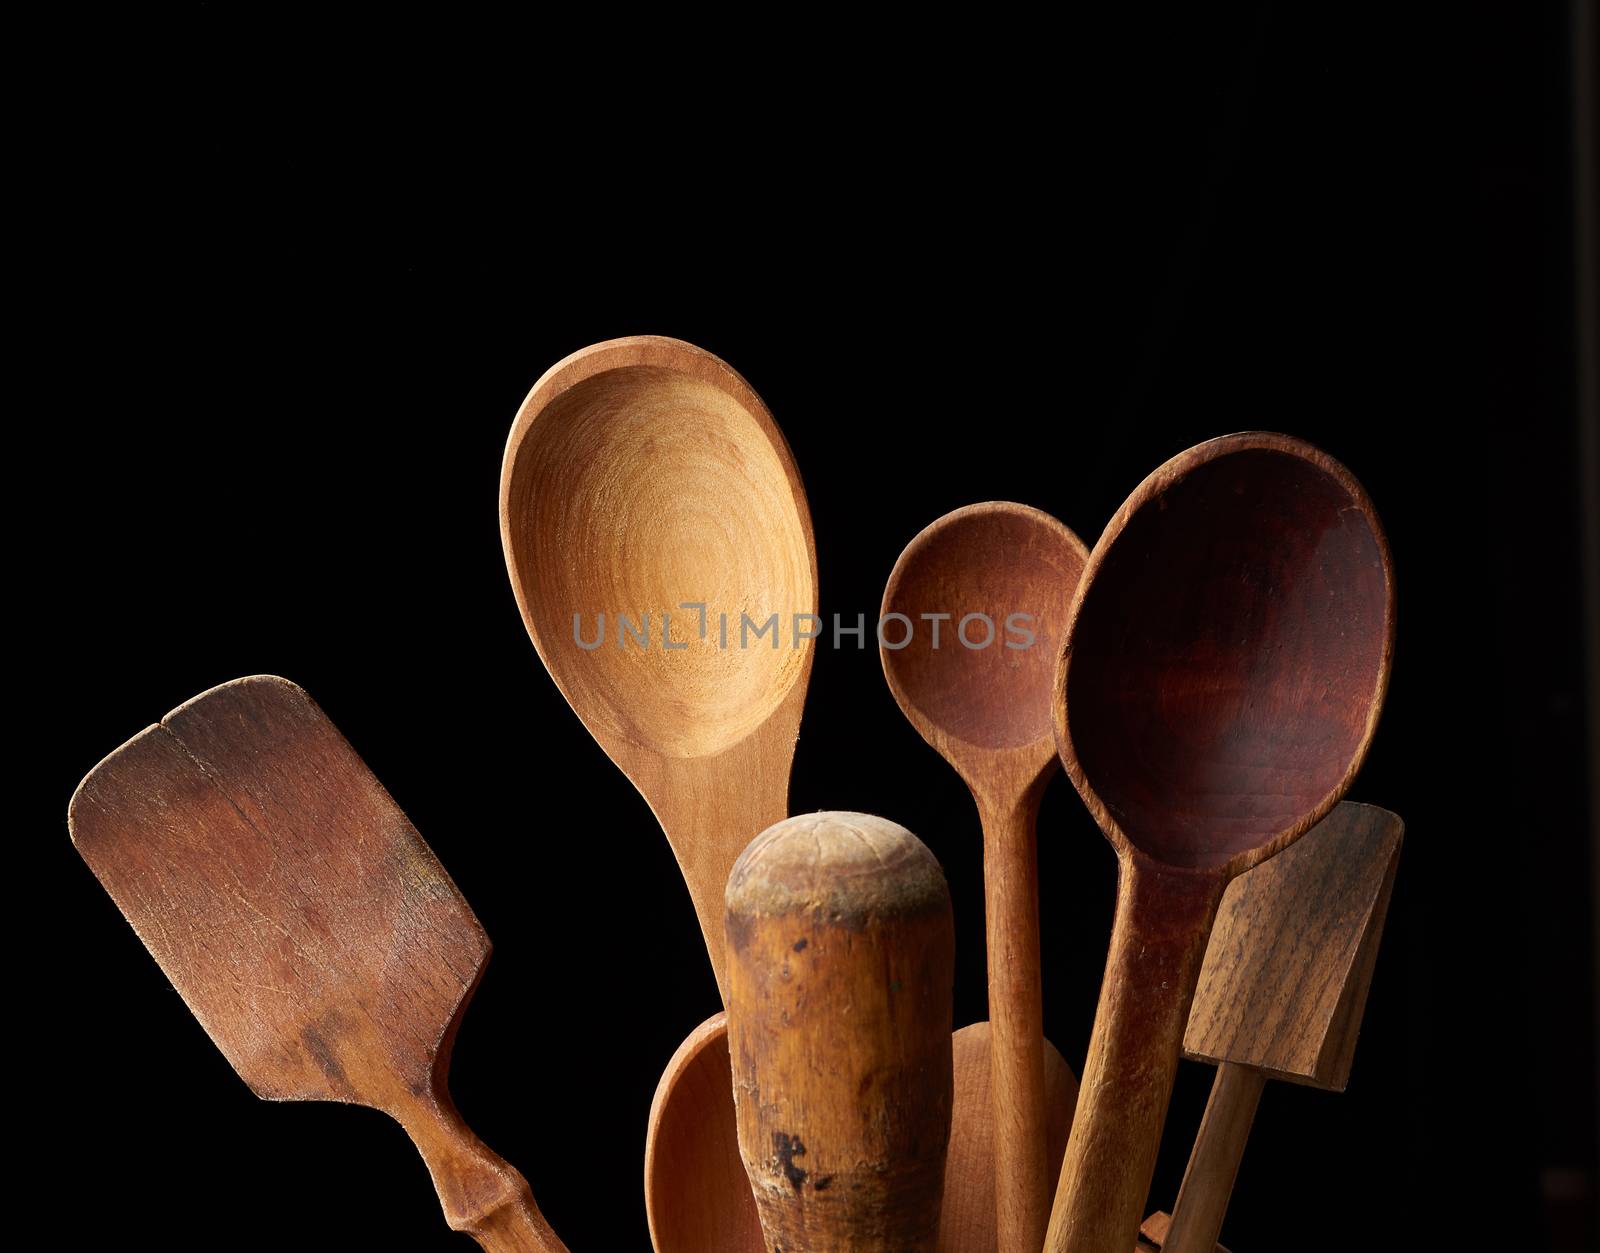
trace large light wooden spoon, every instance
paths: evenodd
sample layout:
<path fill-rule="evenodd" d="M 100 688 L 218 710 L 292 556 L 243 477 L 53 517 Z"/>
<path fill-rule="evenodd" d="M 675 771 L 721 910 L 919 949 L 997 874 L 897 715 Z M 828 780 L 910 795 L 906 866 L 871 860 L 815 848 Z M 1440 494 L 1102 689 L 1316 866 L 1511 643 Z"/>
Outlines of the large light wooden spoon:
<path fill-rule="evenodd" d="M 554 365 L 532 388 L 510 432 L 501 477 L 500 521 L 508 569 L 526 627 L 549 673 L 585 726 L 646 799 L 664 829 L 689 888 L 722 997 L 727 994 L 723 933 L 723 891 L 732 865 L 751 837 L 786 816 L 788 779 L 816 635 L 816 563 L 809 511 L 789 448 L 762 401 L 741 377 L 712 354 L 677 340 L 642 335 L 590 346 Z M 595 645 L 603 614 L 606 635 Z"/>
<path fill-rule="evenodd" d="M 657 1253 L 768 1253 L 737 1145 L 731 1071 L 724 1014 L 718 1012 L 690 1034 L 664 1069 L 651 1108 L 645 1165 L 646 1197 L 652 1243 Z M 989 1023 L 981 1022 L 957 1030 L 952 1037 L 952 1122 L 937 1247 L 940 1253 L 998 1253 Z M 1076 1078 L 1058 1051 L 1045 1041 L 1046 1165 L 1056 1171 L 1062 1158 L 1078 1091 Z"/>
<path fill-rule="evenodd" d="M 1318 449 L 1283 435 L 1245 432 L 1198 445 L 1163 465 L 1135 490 L 1096 543 L 1070 611 L 1056 684 L 1056 727 L 1063 765 L 1120 859 L 1119 890 L 1108 961 L 1073 1126 L 1047 1236 L 1049 1253 L 1125 1253 L 1134 1243 L 1147 1196 L 1192 998 L 1219 903 L 1230 880 L 1279 851 L 1320 820 L 1347 790 L 1371 742 L 1389 677 L 1393 643 L 1393 585 L 1388 547 L 1370 500 L 1349 472 Z"/>
<path fill-rule="evenodd" d="M 70 804 L 69 824 L 74 844 L 208 1034 L 253 1091 L 266 1100 L 335 1100 L 384 1110 L 403 1125 L 428 1164 L 449 1224 L 494 1253 L 566 1253 L 540 1213 L 522 1176 L 471 1133 L 452 1104 L 445 1080 L 456 1029 L 489 955 L 489 940 L 460 893 L 408 820 L 336 729 L 301 689 L 277 677 L 238 679 L 194 698 L 108 756 L 81 783 Z"/>
<path fill-rule="evenodd" d="M 1010 502 L 988 502 L 959 509 L 934 521 L 907 545 L 890 574 L 883 599 L 880 653 L 888 685 L 912 726 L 962 775 L 978 806 L 983 831 L 992 1077 L 995 1184 L 999 1247 L 1002 1253 L 1035 1253 L 1043 1242 L 1050 1201 L 1051 1165 L 1047 1160 L 1044 1049 L 1040 971 L 1036 823 L 1044 787 L 1058 765 L 1051 715 L 1051 685 L 1066 615 L 1089 552 L 1069 528 L 1042 511 Z"/>

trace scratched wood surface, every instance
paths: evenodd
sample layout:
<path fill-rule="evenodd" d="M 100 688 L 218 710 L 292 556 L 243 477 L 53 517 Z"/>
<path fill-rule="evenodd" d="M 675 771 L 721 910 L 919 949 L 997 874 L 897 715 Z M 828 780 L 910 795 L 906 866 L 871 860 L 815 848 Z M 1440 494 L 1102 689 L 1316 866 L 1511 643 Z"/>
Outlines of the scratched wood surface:
<path fill-rule="evenodd" d="M 731 1069 L 723 1013 L 699 1025 L 677 1050 L 662 1074 L 651 1109 L 646 1151 L 646 1204 L 655 1253 L 766 1253 L 766 1247 L 737 1143 Z M 1002 1248 L 998 1228 L 990 1023 L 980 1022 L 956 1030 L 951 1041 L 953 1084 L 952 1118 L 937 1246 L 938 1253 L 997 1253 Z M 1044 1088 L 1047 1167 L 1053 1172 L 1060 1166 L 1077 1096 L 1077 1079 L 1054 1045 L 1044 1041 Z"/>
<path fill-rule="evenodd" d="M 1276 1078 L 1342 1092 L 1347 1084 L 1405 829 L 1398 815 L 1375 806 L 1344 801 L 1298 843 L 1231 883 L 1219 909 L 1185 1033 L 1185 1054 L 1196 1060 L 1253 1067 Z"/>
<path fill-rule="evenodd" d="M 450 1100 L 444 1079 L 455 1028 L 490 954 L 489 939 L 456 887 L 410 822 L 330 721 L 301 689 L 281 678 L 258 676 L 227 683 L 188 702 L 105 758 L 80 784 L 68 811 L 72 841 L 200 1023 L 251 1089 L 265 1100 L 333 1100 L 381 1108 L 403 1124 L 427 1160 L 450 1225 L 505 1253 L 550 1253 L 563 1247 L 544 1222 L 522 1177 L 466 1129 Z"/>
<path fill-rule="evenodd" d="M 935 1253 L 953 1100 L 951 1029 L 954 936 L 948 888 L 936 858 L 907 829 L 880 818 L 857 813 L 818 813 L 787 819 L 755 838 L 736 863 L 726 890 L 730 993 L 727 1024 L 739 1147 L 769 1247 L 813 1253 Z"/>

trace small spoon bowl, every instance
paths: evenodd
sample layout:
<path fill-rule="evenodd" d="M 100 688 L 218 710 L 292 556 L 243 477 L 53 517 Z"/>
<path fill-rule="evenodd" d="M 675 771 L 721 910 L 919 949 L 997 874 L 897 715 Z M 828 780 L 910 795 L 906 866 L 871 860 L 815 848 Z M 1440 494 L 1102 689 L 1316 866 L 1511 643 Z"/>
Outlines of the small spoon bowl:
<path fill-rule="evenodd" d="M 911 631 L 904 647 L 882 647 L 883 667 L 892 692 L 919 732 L 971 782 L 971 772 L 985 775 L 995 752 L 1024 749 L 1039 769 L 1055 766 L 1052 714 L 1056 646 L 1088 550 L 1073 532 L 1048 513 L 1012 502 L 986 502 L 955 510 L 932 523 L 906 546 L 889 577 L 883 603 L 885 614 L 898 613 L 910 621 L 885 624 L 884 633 L 892 644 Z"/>

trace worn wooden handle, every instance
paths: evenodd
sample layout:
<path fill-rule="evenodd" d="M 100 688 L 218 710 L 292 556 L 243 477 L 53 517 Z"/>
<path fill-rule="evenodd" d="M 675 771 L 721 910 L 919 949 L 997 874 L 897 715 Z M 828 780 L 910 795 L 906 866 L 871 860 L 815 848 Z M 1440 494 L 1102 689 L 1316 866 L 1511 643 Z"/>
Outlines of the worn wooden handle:
<path fill-rule="evenodd" d="M 794 735 L 783 736 L 774 725 L 762 736 L 751 737 L 714 758 L 676 759 L 635 770 L 672 847 L 696 911 L 722 1005 L 727 1005 L 728 990 L 724 927 L 724 892 L 733 864 L 753 836 L 788 816 L 788 782 Z M 781 711 L 790 724 L 798 720 L 798 706 Z"/>
<path fill-rule="evenodd" d="M 1076 1112 L 1046 1237 L 1048 1253 L 1126 1253 L 1135 1243 L 1151 1181 L 1191 1003 L 1212 925 L 1227 880 L 1220 873 L 1178 870 L 1160 866 L 1135 852 L 1123 856 L 1111 944 Z"/>
<path fill-rule="evenodd" d="M 1226 1062 L 1218 1068 L 1202 1122 L 1174 1207 L 1171 1224 L 1162 1246 L 1163 1253 L 1210 1253 L 1216 1246 L 1245 1147 L 1266 1079 L 1261 1070 Z"/>
<path fill-rule="evenodd" d="M 494 1253 L 569 1253 L 543 1217 L 523 1176 L 484 1144 L 463 1121 L 447 1097 L 423 1095 L 412 1099 L 392 1112 L 408 1132 L 429 1167 L 449 1227 L 471 1235 L 481 1247 Z"/>
<path fill-rule="evenodd" d="M 730 877 L 726 896 L 730 994 L 727 1021 L 740 1150 L 769 1249 L 814 1253 L 933 1253 L 937 1240 L 953 1095 L 951 1032 L 954 938 L 948 889 L 936 859 L 908 830 L 865 814 L 824 813 L 788 819 L 764 832 L 743 852 Z"/>
<path fill-rule="evenodd" d="M 1035 1253 L 1043 1246 L 1050 1203 L 1050 1167 L 1047 1152 L 1036 836 L 1039 790 L 1033 790 L 1009 809 L 983 807 L 985 907 L 991 1036 L 991 1067 L 998 1253 Z"/>

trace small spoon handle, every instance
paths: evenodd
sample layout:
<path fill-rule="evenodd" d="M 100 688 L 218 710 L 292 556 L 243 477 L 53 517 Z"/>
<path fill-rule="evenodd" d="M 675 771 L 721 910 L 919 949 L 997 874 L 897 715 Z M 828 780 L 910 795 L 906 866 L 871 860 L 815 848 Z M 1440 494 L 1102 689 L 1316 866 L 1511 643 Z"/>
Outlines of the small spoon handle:
<path fill-rule="evenodd" d="M 1153 1173 L 1191 1002 L 1226 879 L 1221 874 L 1171 869 L 1132 853 L 1123 857 L 1110 951 L 1080 1090 L 1080 1099 L 1066 1151 L 1045 1244 L 1048 1253 L 1124 1253 L 1135 1244 Z"/>
<path fill-rule="evenodd" d="M 406 1103 L 392 1111 L 411 1137 L 428 1166 L 450 1228 L 471 1235 L 482 1248 L 493 1253 L 569 1253 L 543 1217 L 522 1174 L 484 1144 L 466 1125 L 447 1096 L 406 1096 Z"/>
<path fill-rule="evenodd" d="M 1033 789 L 1009 808 L 980 803 L 984 837 L 984 867 L 997 1232 L 999 1253 L 1032 1253 L 1043 1245 L 1050 1201 L 1050 1184 L 1047 1152 L 1036 829 L 1041 789 Z"/>
<path fill-rule="evenodd" d="M 1225 1062 L 1219 1068 L 1173 1211 L 1172 1221 L 1162 1245 L 1163 1253 L 1212 1253 L 1219 1236 L 1241 1160 L 1266 1079 L 1262 1070 Z"/>

